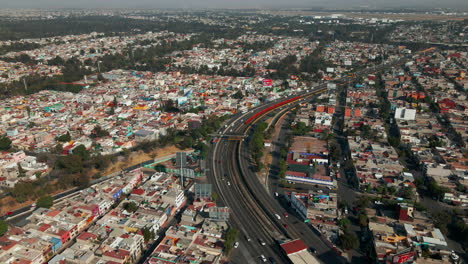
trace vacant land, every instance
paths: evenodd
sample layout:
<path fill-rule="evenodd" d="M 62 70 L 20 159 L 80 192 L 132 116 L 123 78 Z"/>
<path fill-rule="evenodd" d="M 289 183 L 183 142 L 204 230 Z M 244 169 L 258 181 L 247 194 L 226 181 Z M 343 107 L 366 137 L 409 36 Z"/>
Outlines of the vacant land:
<path fill-rule="evenodd" d="M 125 168 L 135 165 L 145 161 L 153 159 L 157 159 L 171 155 L 175 155 L 176 152 L 183 151 L 187 151 L 190 149 L 184 149 L 182 150 L 173 145 L 171 146 L 167 146 L 163 148 L 156 149 L 148 153 L 141 151 L 135 152 L 131 152 L 128 157 L 121 157 L 117 162 L 111 163 L 107 169 L 103 171 L 91 170 L 87 173 L 91 176 L 99 172 L 103 176 L 118 172 Z M 12 211 L 31 204 L 36 201 L 30 200 L 23 203 L 18 203 L 14 198 L 10 196 L 6 196 L 0 200 L 0 216 L 7 212 Z M 66 191 L 67 190 L 62 189 L 54 192 L 53 195 Z"/>

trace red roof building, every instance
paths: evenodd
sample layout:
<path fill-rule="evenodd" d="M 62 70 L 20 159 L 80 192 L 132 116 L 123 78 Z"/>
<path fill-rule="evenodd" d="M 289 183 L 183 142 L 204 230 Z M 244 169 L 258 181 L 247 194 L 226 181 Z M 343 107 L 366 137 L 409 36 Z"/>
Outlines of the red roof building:
<path fill-rule="evenodd" d="M 281 246 L 284 252 L 288 255 L 294 254 L 302 251 L 307 250 L 307 246 L 302 240 L 298 239 L 294 240 L 281 244 Z"/>
<path fill-rule="evenodd" d="M 143 195 L 145 191 L 142 189 L 134 189 L 131 193 L 131 194 L 138 195 Z"/>

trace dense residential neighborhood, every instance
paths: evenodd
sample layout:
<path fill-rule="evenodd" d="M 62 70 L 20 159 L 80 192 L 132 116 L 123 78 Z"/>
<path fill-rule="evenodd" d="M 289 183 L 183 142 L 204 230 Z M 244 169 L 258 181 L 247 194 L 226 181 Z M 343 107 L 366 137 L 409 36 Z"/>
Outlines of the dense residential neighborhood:
<path fill-rule="evenodd" d="M 289 10 L 186 10 L 62 9 L 44 10 L 0 9 L 0 19 L 5 25 L 0 31 L 0 262 L 8 264 L 51 264 L 282 263 L 461 263 L 467 262 L 468 230 L 468 167 L 467 32 L 466 13 L 441 11 L 415 12 L 372 12 Z"/>

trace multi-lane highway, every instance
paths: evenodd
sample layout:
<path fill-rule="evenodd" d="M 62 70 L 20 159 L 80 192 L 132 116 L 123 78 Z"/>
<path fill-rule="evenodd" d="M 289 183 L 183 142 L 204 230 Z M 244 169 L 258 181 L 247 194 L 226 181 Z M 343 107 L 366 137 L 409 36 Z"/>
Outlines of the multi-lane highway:
<path fill-rule="evenodd" d="M 304 237 L 304 241 L 309 244 L 313 243 L 319 254 L 330 251 L 326 244 L 301 222 L 293 217 L 286 217 L 282 214 L 285 212 L 278 202 L 272 199 L 250 168 L 248 145 L 248 137 L 243 141 L 234 141 L 222 137 L 213 145 L 211 156 L 211 168 L 210 179 L 224 204 L 231 208 L 233 220 L 242 232 L 241 239 L 241 244 L 246 244 L 245 259 L 255 261 L 261 255 L 272 257 L 281 263 L 287 263 L 288 259 L 282 254 L 276 240 L 292 239 Z M 275 103 L 275 101 L 247 114 L 235 116 L 219 133 L 224 134 L 248 134 L 250 124 L 243 124 L 246 119 Z M 308 96 L 325 90 L 325 85 L 320 85 L 312 92 L 307 92 Z M 292 107 L 303 101 L 299 100 L 285 107 Z M 261 246 L 260 240 L 264 241 L 267 245 Z M 245 241 L 247 235 L 251 241 Z M 334 256 L 336 256 L 333 252 L 329 252 Z M 337 263 L 343 262 L 337 259 Z"/>
<path fill-rule="evenodd" d="M 306 244 L 317 250 L 317 257 L 325 263 L 346 263 L 345 259 L 338 256 L 326 242 L 305 224 L 293 216 L 287 217 L 282 213 L 286 212 L 279 203 L 266 189 L 252 170 L 248 149 L 249 145 L 249 133 L 252 123 L 262 118 L 262 115 L 252 122 L 245 123 L 251 116 L 256 116 L 264 110 L 281 101 L 293 98 L 292 96 L 256 107 L 247 113 L 234 115 L 219 132 L 220 137 L 219 141 L 213 143 L 209 157 L 210 163 L 207 168 L 212 172 L 208 174 L 210 182 L 214 184 L 214 189 L 219 195 L 221 203 L 231 208 L 231 215 L 235 225 L 241 232 L 240 238 L 243 257 L 248 263 L 262 262 L 258 256 L 272 257 L 281 263 L 288 263 L 288 258 L 283 255 L 276 240 L 301 238 Z M 281 107 L 291 108 L 315 95 L 326 91 L 326 84 L 321 84 L 313 89 L 306 90 L 294 95 L 302 98 Z M 386 67 L 404 63 L 405 58 L 388 64 L 384 64 L 368 68 L 356 73 L 356 77 L 379 71 Z M 232 140 L 222 136 L 226 134 L 247 136 L 242 141 Z M 338 79 L 336 83 L 343 83 L 346 79 Z M 265 242 L 265 246 L 261 245 L 260 241 Z"/>

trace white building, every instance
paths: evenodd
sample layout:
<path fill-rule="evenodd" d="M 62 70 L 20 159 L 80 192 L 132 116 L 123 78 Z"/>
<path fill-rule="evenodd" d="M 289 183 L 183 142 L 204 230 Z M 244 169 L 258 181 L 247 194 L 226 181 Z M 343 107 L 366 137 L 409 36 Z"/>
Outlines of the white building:
<path fill-rule="evenodd" d="M 396 108 L 395 115 L 395 119 L 400 120 L 415 120 L 416 114 L 416 109 L 410 109 L 402 107 L 403 108 Z"/>

